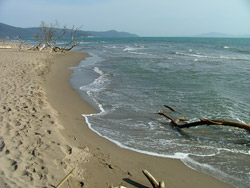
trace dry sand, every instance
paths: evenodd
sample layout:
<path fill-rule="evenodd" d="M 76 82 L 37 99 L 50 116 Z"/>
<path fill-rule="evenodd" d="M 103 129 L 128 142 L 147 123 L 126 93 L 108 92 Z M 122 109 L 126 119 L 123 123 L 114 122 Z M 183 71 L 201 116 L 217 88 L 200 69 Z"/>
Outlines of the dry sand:
<path fill-rule="evenodd" d="M 1 91 L 0 106 L 0 187 L 22 187 L 53 187 L 50 185 L 57 185 L 67 172 L 88 160 L 89 152 L 86 152 L 82 149 L 75 148 L 69 144 L 65 138 L 61 135 L 60 131 L 64 127 L 57 121 L 57 113 L 47 101 L 44 88 L 42 86 L 52 63 L 57 55 L 39 52 L 20 52 L 17 50 L 5 50 L 0 50 L 0 91 Z M 84 169 L 77 168 L 73 176 L 83 181 L 84 173 Z"/>
<path fill-rule="evenodd" d="M 75 52 L 71 52 L 66 54 L 50 54 L 46 52 L 20 52 L 14 49 L 2 49 L 0 52 L 0 89 L 1 93 L 0 106 L 0 187 L 51 187 L 56 186 L 64 176 L 74 168 L 76 169 L 74 173 L 62 187 L 80 187 L 83 185 L 87 188 L 105 188 L 109 184 L 117 185 L 122 184 L 128 187 L 136 187 L 140 188 L 151 187 L 150 184 L 140 171 L 147 168 L 158 180 L 164 180 L 167 188 L 211 188 L 233 187 L 212 177 L 193 170 L 188 168 L 179 160 L 155 157 L 122 149 L 105 139 L 100 137 L 91 131 L 87 126 L 81 114 L 98 112 L 81 98 L 79 94 L 73 90 L 68 80 L 70 76 L 71 72 L 68 67 L 75 66 L 83 59 L 88 56 L 87 54 Z"/>

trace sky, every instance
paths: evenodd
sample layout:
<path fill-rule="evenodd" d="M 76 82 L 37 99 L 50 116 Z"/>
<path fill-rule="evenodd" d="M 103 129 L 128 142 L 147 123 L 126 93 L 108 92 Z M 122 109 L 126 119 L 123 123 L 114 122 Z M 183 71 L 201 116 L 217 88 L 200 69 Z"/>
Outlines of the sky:
<path fill-rule="evenodd" d="M 80 27 L 84 30 L 93 31 L 104 31 L 111 30 L 124 31 L 134 33 L 140 36 L 191 36 L 205 33 L 214 32 L 236 35 L 250 34 L 250 0 L 0 0 L 0 22 L 10 25 L 20 27 L 36 27 L 40 25 L 41 21 L 48 23 L 52 23 L 57 20 L 63 28 L 65 24 L 69 29 L 73 26 Z"/>

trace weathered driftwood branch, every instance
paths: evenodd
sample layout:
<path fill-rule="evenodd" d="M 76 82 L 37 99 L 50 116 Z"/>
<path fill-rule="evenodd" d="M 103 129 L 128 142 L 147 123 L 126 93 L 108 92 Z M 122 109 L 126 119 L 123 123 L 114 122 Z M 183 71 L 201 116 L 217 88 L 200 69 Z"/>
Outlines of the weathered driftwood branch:
<path fill-rule="evenodd" d="M 166 114 L 161 111 L 158 114 L 165 117 L 166 118 L 170 120 L 172 124 L 181 129 L 184 128 L 188 128 L 203 125 L 221 125 L 235 127 L 244 129 L 250 131 L 250 125 L 248 124 L 241 123 L 229 121 L 223 120 L 216 120 L 204 119 L 200 119 L 200 121 L 198 121 L 190 123 L 181 124 L 177 124 L 177 120 L 175 120 L 170 116 Z"/>
<path fill-rule="evenodd" d="M 73 169 L 73 170 L 69 172 L 65 178 L 56 186 L 56 188 L 60 188 L 64 183 L 73 173 L 75 169 Z"/>
<path fill-rule="evenodd" d="M 174 112 L 176 112 L 176 110 L 175 109 L 168 105 L 165 105 L 163 106 L 169 109 Z"/>
<path fill-rule="evenodd" d="M 14 47 L 8 45 L 4 46 L 2 45 L 1 44 L 0 49 L 10 49 Z"/>
<path fill-rule="evenodd" d="M 19 52 L 22 48 L 22 47 L 25 43 L 25 41 L 21 40 L 17 35 L 16 40 L 18 40 L 20 44 L 19 45 Z"/>
<path fill-rule="evenodd" d="M 241 123 L 229 121 L 223 120 L 215 120 L 203 119 L 199 119 L 201 120 L 196 122 L 184 124 L 179 126 L 181 128 L 186 128 L 202 125 L 221 125 L 235 127 L 245 129 L 249 131 L 250 131 L 250 125 L 248 124 Z"/>
<path fill-rule="evenodd" d="M 43 45 L 37 49 L 40 51 L 41 51 L 46 47 L 45 44 Z"/>
<path fill-rule="evenodd" d="M 175 119 L 175 122 L 178 123 L 180 121 L 188 121 L 187 118 L 186 120 L 184 116 L 182 116 L 180 117 Z"/>
<path fill-rule="evenodd" d="M 153 187 L 154 188 L 165 188 L 165 184 L 164 181 L 162 181 L 158 182 L 147 170 L 142 170 L 143 173 L 149 181 Z"/>
<path fill-rule="evenodd" d="M 177 120 L 175 120 L 170 116 L 162 112 L 162 110 L 160 110 L 160 112 L 158 114 L 165 117 L 171 121 L 171 123 L 175 125 L 175 126 L 179 126 L 178 125 L 176 121 Z"/>

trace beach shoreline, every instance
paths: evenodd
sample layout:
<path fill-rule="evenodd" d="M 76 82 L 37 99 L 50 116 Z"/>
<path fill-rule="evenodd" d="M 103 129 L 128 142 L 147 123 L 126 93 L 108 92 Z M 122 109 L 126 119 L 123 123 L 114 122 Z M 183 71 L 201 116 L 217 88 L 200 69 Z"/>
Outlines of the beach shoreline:
<path fill-rule="evenodd" d="M 55 186 L 57 182 L 65 176 L 70 171 L 74 168 L 77 170 L 63 187 L 81 187 L 84 183 L 84 187 L 108 187 L 108 183 L 115 186 L 122 184 L 127 187 L 152 187 L 141 171 L 145 168 L 154 175 L 156 179 L 165 181 L 166 187 L 179 188 L 184 187 L 188 188 L 203 187 L 234 187 L 212 177 L 191 169 L 184 165 L 180 160 L 157 157 L 152 156 L 135 152 L 121 148 L 90 130 L 81 114 L 88 114 L 97 113 L 99 112 L 81 98 L 79 94 L 73 89 L 69 82 L 70 76 L 72 72 L 69 67 L 77 66 L 79 62 L 89 55 L 81 52 L 71 52 L 64 54 L 51 54 L 40 52 L 19 52 L 16 50 L 0 50 L 3 66 L 0 68 L 5 69 L 7 65 L 6 62 L 12 62 L 14 66 L 25 57 L 24 62 L 36 60 L 37 63 L 29 62 L 26 67 L 20 66 L 19 70 L 26 70 L 26 72 L 14 75 L 16 79 L 10 81 L 9 85 L 20 77 L 32 74 L 32 78 L 37 78 L 31 81 L 39 85 L 39 93 L 37 96 L 45 105 L 39 108 L 39 100 L 35 97 L 30 97 L 31 104 L 35 104 L 36 113 L 34 114 L 34 105 L 26 105 L 32 110 L 25 112 L 27 118 L 33 115 L 39 118 L 32 122 L 32 126 L 36 125 L 41 127 L 41 131 L 36 129 L 32 132 L 29 127 L 23 127 L 23 130 L 31 132 L 29 139 L 24 142 L 25 135 L 21 137 L 23 143 L 30 142 L 39 136 L 40 140 L 40 144 L 34 144 L 35 151 L 31 149 L 29 154 L 23 160 L 28 160 L 32 159 L 35 163 L 39 163 L 47 168 L 46 179 L 39 180 L 35 175 L 39 171 L 30 164 L 27 175 L 23 175 L 22 167 L 27 169 L 27 165 L 21 165 L 26 162 L 16 160 L 18 167 L 14 171 L 19 177 L 11 176 L 12 171 L 8 171 L 8 165 L 2 169 L 8 176 L 2 175 L 0 180 L 4 179 L 6 183 L 11 186 L 16 177 L 20 183 L 19 188 L 22 184 L 28 187 L 39 187 L 38 184 L 48 186 L 44 180 Z M 23 153 L 27 147 L 21 148 L 8 141 L 8 135 L 11 139 L 15 136 L 11 133 L 2 135 L 5 145 L 0 154 L 3 162 L 16 157 L 23 157 Z M 1 111 L 2 115 L 2 121 L 6 127 L 10 127 L 5 118 L 9 114 L 8 108 L 12 108 L 13 116 L 13 124 L 17 117 L 20 113 L 15 112 L 17 100 L 14 105 Z M 10 158 L 5 152 L 11 147 L 22 150 L 19 155 L 14 155 Z M 32 185 L 28 186 L 21 180 L 28 177 Z M 33 63 L 36 72 L 26 68 Z M 33 88 L 27 91 L 23 88 L 25 92 L 33 93 L 37 90 Z M 18 131 L 17 126 L 13 125 L 8 129 Z M 21 97 L 14 92 L 12 92 L 13 97 Z M 41 155 L 44 151 L 48 152 L 46 156 Z M 13 98 L 6 97 L 9 101 L 13 100 Z M 6 87 L 0 88 L 6 92 Z M 57 143 L 50 147 L 52 142 Z M 50 119 L 45 121 L 45 116 Z M 46 145 L 50 149 L 42 147 Z M 36 155 L 38 149 L 40 155 Z M 50 126 L 45 128 L 42 126 Z M 53 154 L 54 151 L 58 155 Z M 43 159 L 43 163 L 39 160 Z"/>
<path fill-rule="evenodd" d="M 118 185 L 122 183 L 129 187 L 136 187 L 137 183 L 147 186 L 151 186 L 142 173 L 141 170 L 146 169 L 150 171 L 157 179 L 165 181 L 167 187 L 209 187 L 213 184 L 213 187 L 233 187 L 214 178 L 196 171 L 192 170 L 184 165 L 180 160 L 157 157 L 139 153 L 125 149 L 120 148 L 115 144 L 98 135 L 89 129 L 83 118 L 80 117 L 81 114 L 86 114 L 99 113 L 93 107 L 83 100 L 80 96 L 72 87 L 69 82 L 71 71 L 67 69 L 67 74 L 62 73 L 58 67 L 59 63 L 55 63 L 51 72 L 53 72 L 55 80 L 60 80 L 62 84 L 55 84 L 58 86 L 55 90 L 56 92 L 60 91 L 66 91 L 66 87 L 69 89 L 65 95 L 72 99 L 70 103 L 63 105 L 68 107 L 71 105 L 73 109 L 56 109 L 63 114 L 62 122 L 70 121 L 64 125 L 65 127 L 64 136 L 69 138 L 75 137 L 77 140 L 72 140 L 73 144 L 80 145 L 83 143 L 88 147 L 93 156 L 87 165 L 86 174 L 86 186 L 93 187 L 103 187 L 108 183 Z M 60 102 L 58 97 L 52 99 L 48 90 L 48 98 L 51 104 L 55 107 L 65 101 L 63 98 Z M 66 61 L 65 68 L 75 66 L 77 66 L 79 62 L 70 64 Z M 51 83 L 46 83 L 54 88 L 55 83 L 51 82 L 52 78 L 47 80 Z M 185 178 L 183 179 L 180 172 L 183 172 Z M 72 59 L 68 55 L 64 58 Z M 66 81 L 69 86 L 64 86 Z M 67 76 L 63 82 L 63 76 Z M 68 116 L 76 116 L 69 119 Z M 74 124 L 74 127 L 68 126 Z"/>

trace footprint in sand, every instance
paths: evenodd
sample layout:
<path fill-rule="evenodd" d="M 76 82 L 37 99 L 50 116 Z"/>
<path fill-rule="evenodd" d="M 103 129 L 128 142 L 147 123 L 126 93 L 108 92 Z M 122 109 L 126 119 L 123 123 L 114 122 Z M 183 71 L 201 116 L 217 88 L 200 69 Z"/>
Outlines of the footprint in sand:
<path fill-rule="evenodd" d="M 9 164 L 9 169 L 13 172 L 17 170 L 18 166 L 17 162 L 15 160 L 9 159 L 8 158 Z"/>
<path fill-rule="evenodd" d="M 5 146 L 5 145 L 4 141 L 2 137 L 0 137 L 0 152 L 3 151 L 3 150 Z"/>
<path fill-rule="evenodd" d="M 72 147 L 68 146 L 70 145 L 64 145 L 66 146 L 61 146 L 62 151 L 66 154 L 71 155 L 72 153 Z"/>

